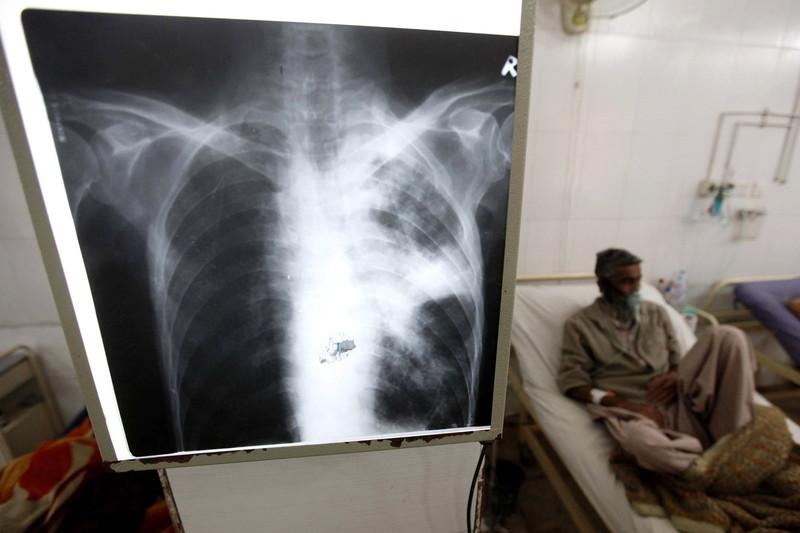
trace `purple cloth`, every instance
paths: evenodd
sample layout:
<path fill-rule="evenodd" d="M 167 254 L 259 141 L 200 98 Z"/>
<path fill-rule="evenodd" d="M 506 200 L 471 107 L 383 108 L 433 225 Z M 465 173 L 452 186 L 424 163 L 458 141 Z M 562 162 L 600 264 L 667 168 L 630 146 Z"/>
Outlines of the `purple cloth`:
<path fill-rule="evenodd" d="M 777 340 L 796 364 L 800 365 L 800 319 L 789 311 L 786 305 L 787 301 L 793 298 L 800 298 L 800 278 L 787 280 L 752 282 L 739 284 L 735 287 L 734 292 L 735 300 L 745 305 L 766 328 L 773 332 Z"/>

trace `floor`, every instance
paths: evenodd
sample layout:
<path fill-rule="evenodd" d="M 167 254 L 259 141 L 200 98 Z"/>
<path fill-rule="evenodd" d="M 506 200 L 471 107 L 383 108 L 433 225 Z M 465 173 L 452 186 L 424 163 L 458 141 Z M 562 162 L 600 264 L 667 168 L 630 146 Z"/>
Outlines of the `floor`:
<path fill-rule="evenodd" d="M 570 533 L 575 530 L 569 516 L 535 459 L 527 448 L 520 446 L 516 424 L 516 416 L 510 416 L 506 421 L 502 438 L 497 442 L 497 460 L 506 460 L 522 468 L 525 478 L 519 490 L 517 505 L 508 517 L 494 527 L 494 533 L 522 533 L 531 532 L 554 533 Z M 484 527 L 484 531 L 492 531 L 492 527 Z"/>

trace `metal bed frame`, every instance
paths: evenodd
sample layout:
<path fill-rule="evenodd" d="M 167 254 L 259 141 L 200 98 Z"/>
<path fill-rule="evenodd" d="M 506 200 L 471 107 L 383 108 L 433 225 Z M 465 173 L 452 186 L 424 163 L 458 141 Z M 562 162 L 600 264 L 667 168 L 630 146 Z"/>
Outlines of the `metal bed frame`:
<path fill-rule="evenodd" d="M 721 280 L 712 287 L 702 305 L 703 310 L 717 318 L 720 323 L 733 325 L 745 330 L 756 330 L 769 331 L 763 324 L 754 317 L 750 311 L 745 308 L 740 309 L 730 308 L 716 308 L 721 295 L 725 289 L 732 287 L 740 283 L 762 281 L 775 281 L 797 278 L 798 274 L 788 275 L 737 277 Z M 760 351 L 755 351 L 758 362 L 768 368 L 781 377 L 790 382 L 795 386 L 800 386 L 800 372 L 792 365 L 780 362 Z M 769 391 L 761 392 L 769 399 L 777 399 L 789 396 L 793 397 L 800 393 L 800 388 L 793 387 L 789 390 L 781 391 Z"/>
<path fill-rule="evenodd" d="M 578 533 L 591 533 L 608 530 L 578 485 L 569 473 L 547 437 L 537 423 L 532 405 L 524 390 L 521 377 L 512 364 L 509 369 L 509 384 L 521 408 L 518 421 L 519 443 L 527 446 L 541 467 L 544 474 L 570 516 Z M 557 283 L 573 281 L 586 281 L 596 279 L 593 273 L 576 273 L 517 277 L 517 284 L 534 283 Z M 512 344 L 512 362 L 516 356 Z"/>

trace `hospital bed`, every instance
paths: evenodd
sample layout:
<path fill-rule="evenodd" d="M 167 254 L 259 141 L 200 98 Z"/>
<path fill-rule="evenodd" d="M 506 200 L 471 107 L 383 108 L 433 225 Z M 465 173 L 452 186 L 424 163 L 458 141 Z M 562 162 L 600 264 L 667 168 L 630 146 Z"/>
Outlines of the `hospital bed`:
<path fill-rule="evenodd" d="M 744 277 L 726 279 L 719 282 L 712 287 L 703 304 L 703 309 L 712 314 L 722 323 L 731 324 L 746 330 L 758 330 L 770 332 L 792 361 L 784 364 L 759 350 L 755 350 L 759 363 L 795 385 L 800 386 L 800 373 L 797 369 L 800 364 L 800 320 L 789 311 L 785 304 L 789 298 L 800 297 L 800 278 L 796 275 Z M 792 389 L 788 394 L 796 394 L 800 390 Z"/>
<path fill-rule="evenodd" d="M 560 363 L 562 332 L 565 320 L 581 308 L 590 304 L 599 294 L 592 274 L 566 274 L 549 276 L 523 277 L 518 279 L 512 325 L 512 367 L 510 371 L 510 386 L 522 409 L 520 433 L 569 513 L 578 532 L 592 532 L 606 529 L 616 532 L 675 532 L 674 528 L 667 519 L 640 516 L 629 506 L 622 483 L 617 481 L 610 467 L 609 459 L 614 443 L 601 424 L 592 421 L 584 407 L 560 393 L 555 382 Z M 682 348 L 685 352 L 696 338 L 678 312 L 666 305 L 660 293 L 652 286 L 643 283 L 642 292 L 643 298 L 666 306 Z M 790 422 L 789 426 L 796 442 L 800 442 L 800 427 Z M 581 502 L 588 502 L 604 524 L 599 524 Z M 769 404 L 759 394 L 758 403 Z"/>

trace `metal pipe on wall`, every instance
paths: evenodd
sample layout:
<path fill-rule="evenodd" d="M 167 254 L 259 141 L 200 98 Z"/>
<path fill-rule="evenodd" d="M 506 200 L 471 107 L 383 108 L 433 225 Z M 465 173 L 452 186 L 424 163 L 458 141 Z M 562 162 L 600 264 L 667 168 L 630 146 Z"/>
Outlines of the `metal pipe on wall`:
<path fill-rule="evenodd" d="M 739 131 L 741 127 L 770 128 L 790 129 L 792 127 L 788 124 L 771 124 L 763 122 L 745 122 L 741 121 L 735 123 L 728 148 L 725 163 L 723 169 L 723 174 L 721 182 L 723 184 L 727 183 L 730 174 L 733 155 L 738 138 Z"/>
<path fill-rule="evenodd" d="M 785 137 L 780 156 L 779 161 L 774 180 L 777 184 L 785 184 L 790 167 L 794 148 L 798 134 L 798 115 L 800 115 L 800 82 L 798 82 L 795 95 L 792 111 L 792 116 L 790 119 L 790 128 Z"/>
<path fill-rule="evenodd" d="M 785 174 L 791 161 L 791 152 L 789 148 L 793 146 L 796 138 L 797 130 L 795 126 L 800 118 L 800 90 L 797 91 L 795 99 L 795 105 L 792 113 L 775 113 L 766 109 L 760 112 L 748 111 L 727 111 L 719 114 L 710 157 L 705 178 L 706 181 L 711 181 L 715 162 L 720 140 L 726 119 L 732 117 L 761 117 L 761 123 L 765 123 L 767 118 L 788 119 L 787 132 L 779 161 L 778 171 L 774 181 L 781 183 L 785 183 Z M 727 176 L 723 175 L 720 181 L 725 183 Z M 783 181 L 778 181 L 782 171 L 784 177 Z"/>

